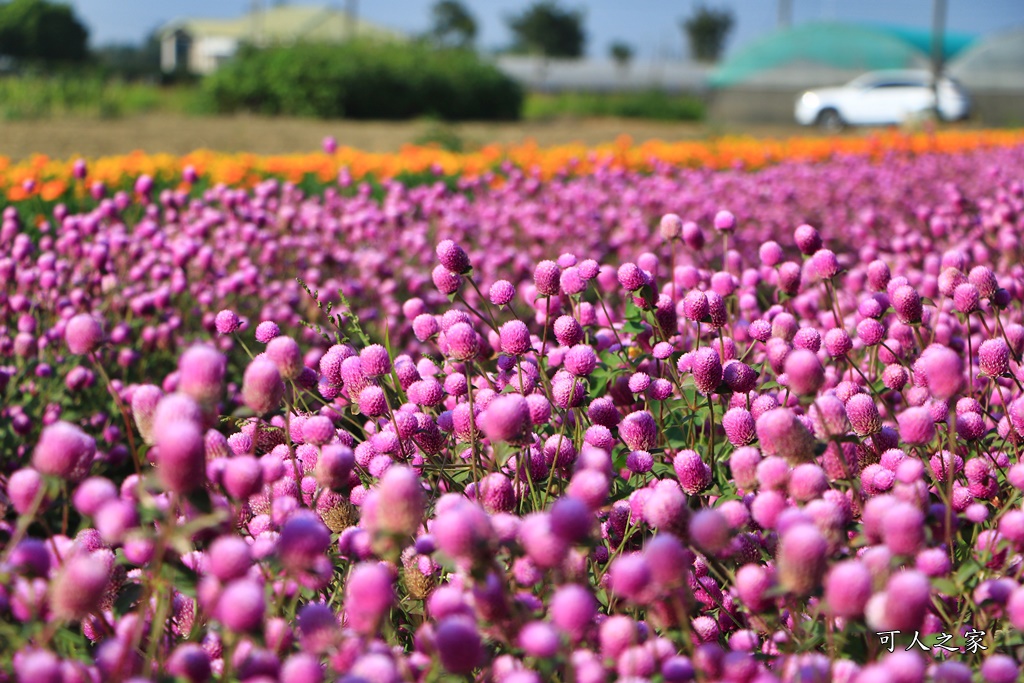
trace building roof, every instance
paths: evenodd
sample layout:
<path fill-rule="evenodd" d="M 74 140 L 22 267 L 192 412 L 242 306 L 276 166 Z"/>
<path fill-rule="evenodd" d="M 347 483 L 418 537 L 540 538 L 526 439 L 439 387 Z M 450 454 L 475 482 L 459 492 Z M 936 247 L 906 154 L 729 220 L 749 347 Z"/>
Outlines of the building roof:
<path fill-rule="evenodd" d="M 1024 90 L 1024 26 L 998 33 L 979 41 L 950 62 L 947 69 L 948 73 L 958 79 L 968 88 Z"/>
<path fill-rule="evenodd" d="M 273 6 L 257 13 L 251 12 L 235 19 L 180 18 L 167 23 L 158 31 L 161 36 L 181 30 L 193 37 L 218 37 L 271 42 L 290 42 L 298 40 L 321 41 L 340 41 L 348 38 L 349 16 L 342 10 L 324 5 L 286 5 Z M 404 37 L 398 32 L 357 18 L 355 29 L 356 36 L 398 39 Z"/>
<path fill-rule="evenodd" d="M 779 85 L 804 87 L 842 82 L 862 72 L 888 69 L 927 68 L 930 62 L 929 50 L 923 48 L 929 45 L 930 37 L 927 33 L 909 29 L 826 22 L 812 22 L 782 30 L 752 43 L 724 62 L 713 72 L 709 80 L 711 87 L 727 87 L 740 84 Z M 943 50 L 948 57 L 963 49 L 971 40 L 961 34 L 947 35 Z"/>

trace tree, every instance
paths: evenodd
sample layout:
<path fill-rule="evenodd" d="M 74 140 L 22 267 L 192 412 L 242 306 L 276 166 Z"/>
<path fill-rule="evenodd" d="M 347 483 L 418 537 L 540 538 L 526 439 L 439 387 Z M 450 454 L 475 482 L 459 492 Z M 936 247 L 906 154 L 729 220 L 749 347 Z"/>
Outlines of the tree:
<path fill-rule="evenodd" d="M 626 69 L 634 56 L 634 50 L 630 45 L 622 41 L 614 41 L 609 48 L 609 54 L 613 60 L 620 69 Z"/>
<path fill-rule="evenodd" d="M 11 0 L 0 5 L 0 52 L 7 56 L 24 60 L 48 63 L 81 61 L 87 57 L 88 31 L 74 14 L 70 6 L 46 0 Z"/>
<path fill-rule="evenodd" d="M 703 62 L 714 62 L 719 59 L 723 50 L 726 38 L 734 26 L 735 20 L 731 10 L 715 10 L 702 4 L 697 6 L 692 16 L 680 23 L 689 43 L 691 55 L 695 60 Z"/>
<path fill-rule="evenodd" d="M 429 33 L 430 38 L 440 45 L 465 49 L 472 49 L 478 31 L 478 27 L 475 19 L 462 3 L 457 0 L 440 0 L 432 7 L 432 27 Z"/>
<path fill-rule="evenodd" d="M 506 21 L 514 37 L 512 52 L 538 54 L 547 57 L 579 58 L 583 54 L 586 38 L 583 28 L 583 13 L 579 10 L 569 10 L 561 8 L 554 0 L 543 0 L 536 2 L 519 14 L 507 17 Z"/>

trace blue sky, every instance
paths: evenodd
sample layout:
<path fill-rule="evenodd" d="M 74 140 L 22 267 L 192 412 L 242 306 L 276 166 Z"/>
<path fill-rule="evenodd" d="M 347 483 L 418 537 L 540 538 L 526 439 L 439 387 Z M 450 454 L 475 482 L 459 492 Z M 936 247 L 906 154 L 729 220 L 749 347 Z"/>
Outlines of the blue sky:
<path fill-rule="evenodd" d="M 638 55 L 646 57 L 679 57 L 686 48 L 677 22 L 693 10 L 695 0 L 560 0 L 564 6 L 585 10 L 589 55 L 606 56 L 610 42 L 621 39 L 633 45 Z M 165 21 L 180 17 L 233 17 L 243 13 L 251 6 L 250 0 L 67 0 L 90 28 L 93 45 L 111 42 L 134 42 Z M 818 20 L 873 22 L 926 28 L 931 25 L 932 0 L 792 0 L 794 23 Z M 1024 24 L 1024 0 L 948 0 L 948 30 L 981 35 Z M 708 6 L 732 9 L 737 18 L 726 52 L 772 31 L 776 25 L 778 0 L 707 0 Z M 361 17 L 406 32 L 421 32 L 427 28 L 432 0 L 358 0 Z M 530 4 L 527 0 L 464 0 L 480 24 L 479 44 L 486 49 L 498 48 L 511 42 L 504 18 Z M 325 4 L 310 0 L 294 0 L 296 4 Z M 333 5 L 344 6 L 343 0 L 334 0 Z"/>

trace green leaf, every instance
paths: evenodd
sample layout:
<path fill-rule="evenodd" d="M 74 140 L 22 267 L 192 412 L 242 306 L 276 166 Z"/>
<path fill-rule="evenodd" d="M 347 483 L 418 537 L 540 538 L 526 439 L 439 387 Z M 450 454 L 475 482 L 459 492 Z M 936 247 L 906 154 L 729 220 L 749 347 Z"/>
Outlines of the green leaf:
<path fill-rule="evenodd" d="M 132 582 L 126 584 L 119 593 L 114 603 L 114 614 L 119 617 L 128 614 L 134 607 L 141 597 L 143 589 L 141 584 Z"/>

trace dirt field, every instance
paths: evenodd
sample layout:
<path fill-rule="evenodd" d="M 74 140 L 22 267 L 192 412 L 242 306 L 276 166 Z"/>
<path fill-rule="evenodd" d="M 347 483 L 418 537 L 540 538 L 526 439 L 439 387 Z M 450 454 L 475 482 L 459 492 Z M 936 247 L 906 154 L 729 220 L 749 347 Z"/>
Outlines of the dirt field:
<path fill-rule="evenodd" d="M 261 154 L 306 152 L 319 149 L 322 138 L 333 134 L 341 144 L 371 151 L 394 151 L 423 137 L 435 125 L 425 121 L 405 122 L 366 122 L 260 118 L 248 116 L 211 118 L 177 116 L 161 114 L 110 120 L 80 119 L 54 119 L 38 121 L 0 122 L 0 154 L 17 160 L 39 152 L 57 158 L 69 158 L 76 155 L 92 157 L 127 153 L 139 149 L 149 152 L 184 153 L 201 148 L 230 152 L 244 151 Z M 610 142 L 624 133 L 639 141 L 654 139 L 674 140 L 699 138 L 726 133 L 751 133 L 763 136 L 786 136 L 800 133 L 798 127 L 764 126 L 755 129 L 728 129 L 705 124 L 606 119 L 584 120 L 535 121 L 497 124 L 481 123 L 458 124 L 450 127 L 468 147 L 489 142 L 512 143 L 532 138 L 543 146 L 578 141 L 588 144 Z"/>

